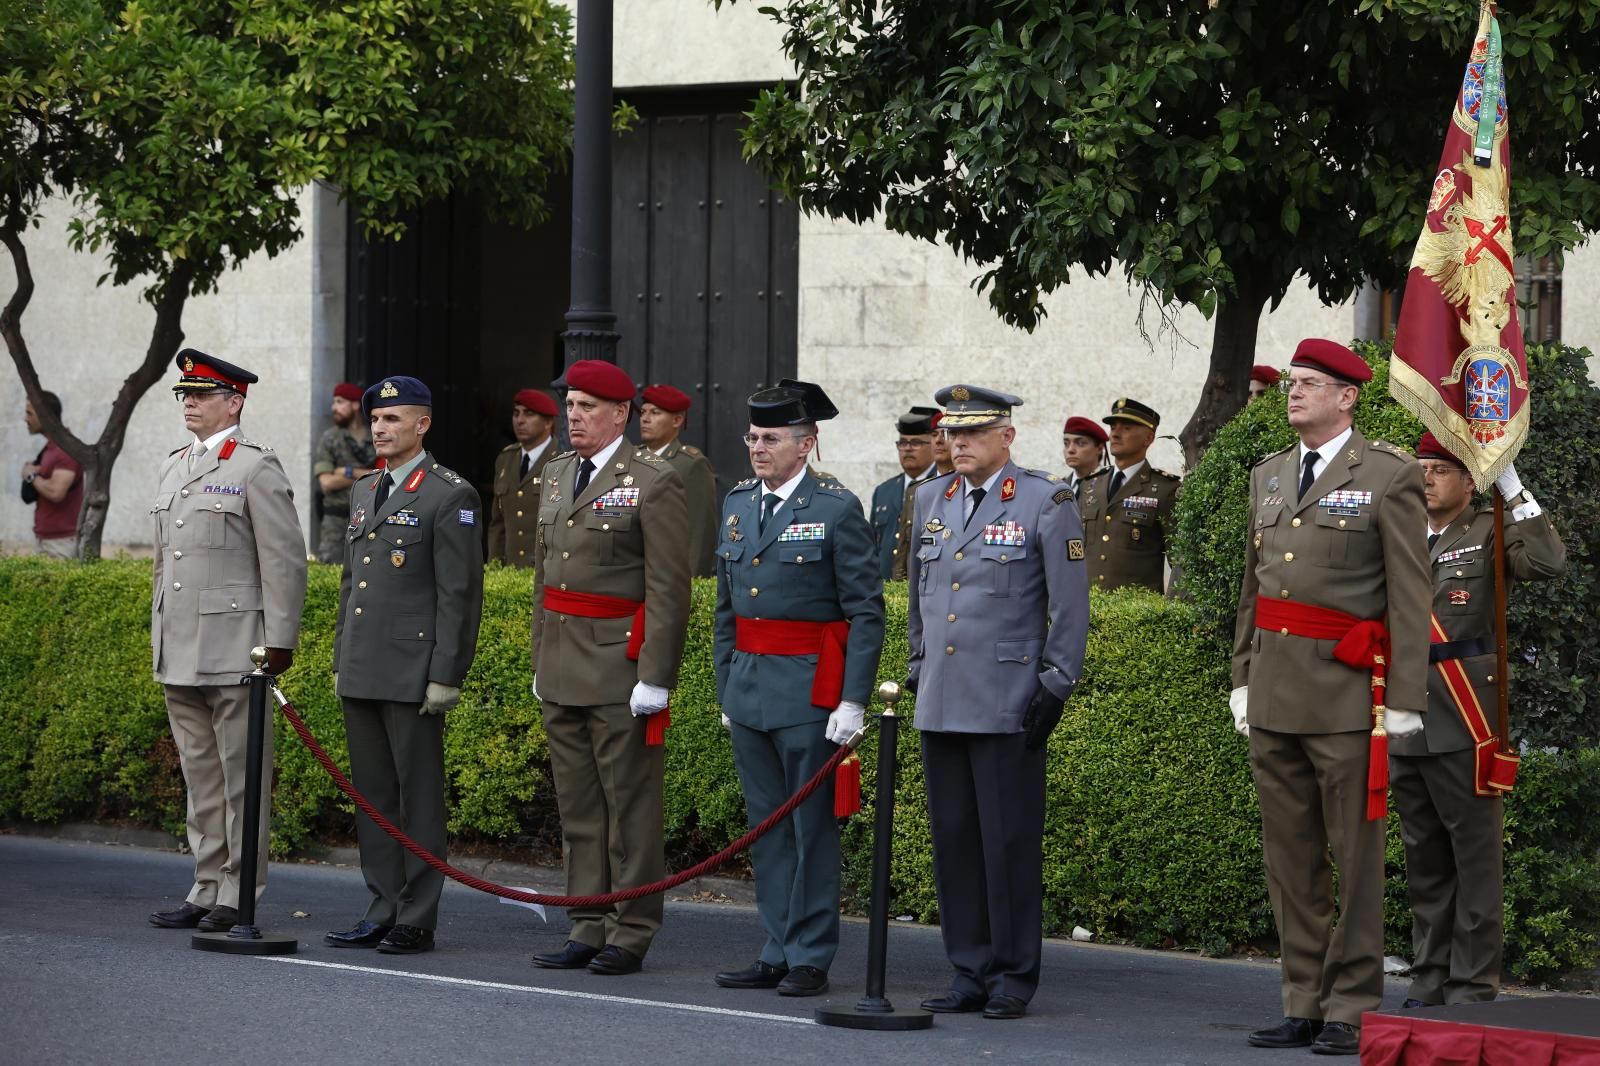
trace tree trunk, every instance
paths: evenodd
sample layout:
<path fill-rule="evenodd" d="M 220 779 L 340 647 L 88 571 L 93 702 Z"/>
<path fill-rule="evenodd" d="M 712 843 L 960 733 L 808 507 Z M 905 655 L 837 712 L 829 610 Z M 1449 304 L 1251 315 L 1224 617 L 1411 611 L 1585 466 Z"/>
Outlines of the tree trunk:
<path fill-rule="evenodd" d="M 186 260 L 174 260 L 146 297 L 157 314 L 143 362 L 125 379 L 117 395 L 100 438 L 91 445 L 76 436 L 39 398 L 43 388 L 21 329 L 21 319 L 35 289 L 19 219 L 8 219 L 0 228 L 0 241 L 11 255 L 16 276 L 16 290 L 0 312 L 0 331 L 47 438 L 60 446 L 83 468 L 84 494 L 78 525 L 78 557 L 85 562 L 100 558 L 105 519 L 109 509 L 111 474 L 125 442 L 126 430 L 137 403 L 166 370 L 183 340 L 181 321 L 192 278 L 192 269 Z"/>
<path fill-rule="evenodd" d="M 1261 313 L 1272 292 L 1272 287 L 1241 272 L 1236 275 L 1236 291 L 1219 302 L 1209 367 L 1196 409 L 1180 435 L 1187 470 L 1194 469 L 1218 429 L 1243 407 L 1248 400 L 1249 372 L 1254 362 Z"/>

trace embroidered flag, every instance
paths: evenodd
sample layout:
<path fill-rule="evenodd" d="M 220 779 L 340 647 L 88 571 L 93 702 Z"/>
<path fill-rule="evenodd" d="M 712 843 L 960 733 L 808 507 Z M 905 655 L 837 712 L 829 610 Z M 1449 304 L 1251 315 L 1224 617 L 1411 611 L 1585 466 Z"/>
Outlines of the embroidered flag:
<path fill-rule="evenodd" d="M 475 525 L 475 511 L 468 509 L 460 509 L 458 515 L 458 521 L 460 525 L 471 526 Z"/>

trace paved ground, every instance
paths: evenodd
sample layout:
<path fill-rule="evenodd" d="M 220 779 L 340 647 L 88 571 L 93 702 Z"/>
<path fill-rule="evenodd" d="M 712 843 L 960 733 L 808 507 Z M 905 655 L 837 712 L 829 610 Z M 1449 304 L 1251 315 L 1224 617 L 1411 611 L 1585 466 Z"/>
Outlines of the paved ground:
<path fill-rule="evenodd" d="M 358 919 L 366 891 L 356 869 L 274 863 L 259 919 L 264 929 L 299 936 L 300 952 L 277 960 L 191 951 L 188 932 L 157 930 L 144 921 L 148 911 L 179 902 L 193 870 L 187 856 L 132 847 L 0 835 L 0 1061 L 25 1066 L 47 1063 L 187 1064 L 532 1063 L 785 1063 L 829 1059 L 854 1066 L 896 1063 L 1048 1062 L 1078 1064 L 1207 1064 L 1304 1061 L 1303 1052 L 1263 1053 L 1244 1046 L 1243 1033 L 1279 1016 L 1277 965 L 1055 941 L 1046 942 L 1042 988 L 1026 1019 L 1012 1023 L 944 1016 L 922 1033 L 864 1033 L 813 1025 L 811 1010 L 821 1002 L 853 1003 L 862 990 L 867 927 L 847 921 L 830 997 L 816 1001 L 718 989 L 709 974 L 753 959 L 760 938 L 754 910 L 739 904 L 669 902 L 665 925 L 641 974 L 621 978 L 535 970 L 526 957 L 565 941 L 565 912 L 553 911 L 548 926 L 531 913 L 452 884 L 446 887 L 437 952 L 409 958 L 327 948 L 320 935 Z M 949 976 L 936 929 L 894 924 L 889 938 L 889 996 L 904 1008 L 941 989 Z M 1390 982 L 1385 1006 L 1397 1007 L 1405 986 Z"/>

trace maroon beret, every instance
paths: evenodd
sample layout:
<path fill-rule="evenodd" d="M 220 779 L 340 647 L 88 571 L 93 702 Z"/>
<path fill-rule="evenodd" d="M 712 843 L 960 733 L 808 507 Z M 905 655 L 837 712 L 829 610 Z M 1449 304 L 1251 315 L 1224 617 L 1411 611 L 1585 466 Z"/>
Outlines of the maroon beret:
<path fill-rule="evenodd" d="M 1419 439 L 1415 449 L 1416 456 L 1419 460 L 1426 459 L 1442 460 L 1454 463 L 1465 468 L 1465 466 L 1457 456 L 1451 453 L 1442 445 L 1431 431 L 1425 431 Z"/>
<path fill-rule="evenodd" d="M 656 384 L 644 388 L 642 395 L 642 400 L 670 413 L 679 413 L 687 411 L 692 403 L 691 396 L 670 385 Z"/>
<path fill-rule="evenodd" d="M 1104 444 L 1108 443 L 1109 437 L 1107 431 L 1093 420 L 1083 416 L 1072 416 L 1066 420 L 1064 432 L 1090 437 Z"/>
<path fill-rule="evenodd" d="M 558 415 L 558 406 L 548 394 L 532 388 L 518 391 L 513 398 L 514 404 L 519 405 L 538 414 L 553 418 Z"/>
<path fill-rule="evenodd" d="M 581 360 L 572 364 L 564 374 L 566 388 L 581 391 L 601 399 L 617 402 L 631 402 L 635 396 L 635 385 L 626 372 L 614 364 L 599 360 Z"/>
<path fill-rule="evenodd" d="M 1371 369 L 1363 359 L 1345 345 L 1326 339 L 1308 338 L 1300 342 L 1291 361 L 1291 366 L 1319 369 L 1346 382 L 1357 384 L 1369 381 L 1373 375 Z"/>
<path fill-rule="evenodd" d="M 1259 364 L 1252 367 L 1250 374 L 1251 380 L 1261 382 L 1270 387 L 1277 384 L 1280 377 L 1280 370 L 1270 365 Z"/>
<path fill-rule="evenodd" d="M 347 382 L 343 382 L 334 387 L 333 392 L 334 397 L 360 403 L 365 391 L 358 385 Z"/>

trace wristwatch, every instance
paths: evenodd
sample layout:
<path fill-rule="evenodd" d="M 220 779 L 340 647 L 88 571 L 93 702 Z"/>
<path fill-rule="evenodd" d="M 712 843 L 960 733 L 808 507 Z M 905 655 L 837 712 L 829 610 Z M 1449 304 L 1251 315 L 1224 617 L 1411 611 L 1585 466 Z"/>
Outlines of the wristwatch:
<path fill-rule="evenodd" d="M 22 482 L 24 484 L 32 484 L 37 474 L 29 474 L 23 477 Z"/>
<path fill-rule="evenodd" d="M 345 477 L 350 480 L 355 480 L 354 470 L 353 465 L 347 464 L 344 470 Z"/>

